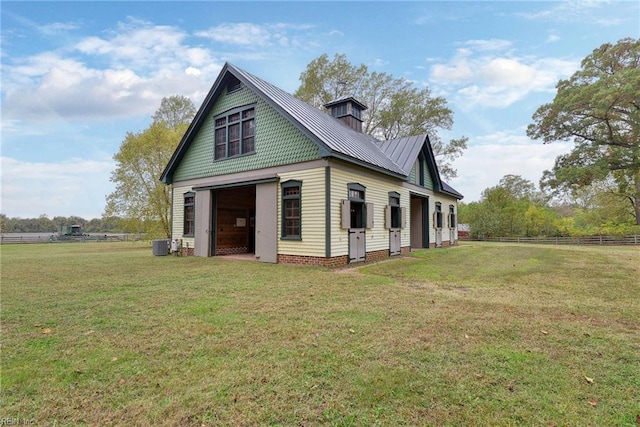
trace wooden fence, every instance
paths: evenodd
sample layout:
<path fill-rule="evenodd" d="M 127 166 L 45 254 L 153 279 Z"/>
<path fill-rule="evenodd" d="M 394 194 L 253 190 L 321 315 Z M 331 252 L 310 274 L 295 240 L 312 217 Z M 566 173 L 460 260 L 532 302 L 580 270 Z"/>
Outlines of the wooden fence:
<path fill-rule="evenodd" d="M 572 237 L 508 237 L 486 238 L 470 239 L 468 240 L 495 242 L 530 243 L 533 244 L 571 245 L 640 245 L 640 235 L 631 235 L 629 236 L 594 236 Z"/>

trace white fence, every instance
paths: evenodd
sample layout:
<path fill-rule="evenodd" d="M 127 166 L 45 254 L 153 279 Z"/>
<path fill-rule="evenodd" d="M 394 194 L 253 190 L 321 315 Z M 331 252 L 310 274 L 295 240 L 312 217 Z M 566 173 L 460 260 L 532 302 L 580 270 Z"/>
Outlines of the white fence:
<path fill-rule="evenodd" d="M 640 245 L 640 235 L 631 235 L 629 236 L 594 236 L 572 237 L 508 237 L 488 238 L 468 239 L 470 240 L 494 242 L 530 243 L 535 244 L 573 245 Z"/>

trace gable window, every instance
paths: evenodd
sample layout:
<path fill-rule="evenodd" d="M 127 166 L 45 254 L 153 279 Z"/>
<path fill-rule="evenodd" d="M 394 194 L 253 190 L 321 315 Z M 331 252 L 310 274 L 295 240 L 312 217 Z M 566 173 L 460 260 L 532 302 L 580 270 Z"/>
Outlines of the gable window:
<path fill-rule="evenodd" d="M 232 76 L 229 81 L 227 85 L 227 93 L 231 93 L 235 91 L 237 91 L 241 89 L 241 84 L 240 80 Z"/>
<path fill-rule="evenodd" d="M 194 236 L 195 224 L 195 192 L 189 192 L 184 194 L 184 214 L 183 235 L 187 237 Z"/>
<path fill-rule="evenodd" d="M 245 107 L 237 108 L 215 118 L 215 151 L 214 156 L 215 160 L 223 159 L 251 153 L 255 152 L 255 109 L 252 105 L 251 107 Z"/>
<path fill-rule="evenodd" d="M 293 180 L 285 182 L 281 185 L 282 193 L 282 239 L 301 240 L 301 188 L 302 182 Z"/>

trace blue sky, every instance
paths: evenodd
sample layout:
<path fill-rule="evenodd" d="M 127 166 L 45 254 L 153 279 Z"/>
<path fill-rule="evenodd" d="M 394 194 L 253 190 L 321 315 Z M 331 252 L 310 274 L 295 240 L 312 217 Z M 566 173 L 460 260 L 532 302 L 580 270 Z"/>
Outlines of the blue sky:
<path fill-rule="evenodd" d="M 580 61 L 603 43 L 614 43 L 625 37 L 640 38 L 640 3 L 636 1 L 496 2 L 355 2 L 1 2 L 1 118 L 1 212 L 10 217 L 66 216 L 101 217 L 107 195 L 115 188 L 108 178 L 116 166 L 112 158 L 128 132 L 144 131 L 164 96 L 187 95 L 199 107 L 225 61 L 230 62 L 292 93 L 300 86 L 299 76 L 309 62 L 321 55 L 345 54 L 350 63 L 411 80 L 418 87 L 428 86 L 434 95 L 445 96 L 454 114 L 454 127 L 443 138 L 468 136 L 469 148 L 455 164 L 459 175 L 449 183 L 465 195 L 465 202 L 478 200 L 483 189 L 493 186 L 506 174 L 516 174 L 537 183 L 544 169 L 552 168 L 554 158 L 572 148 L 569 142 L 546 144 L 528 139 L 525 131 L 536 108 L 553 99 L 555 83 L 579 69 Z"/>

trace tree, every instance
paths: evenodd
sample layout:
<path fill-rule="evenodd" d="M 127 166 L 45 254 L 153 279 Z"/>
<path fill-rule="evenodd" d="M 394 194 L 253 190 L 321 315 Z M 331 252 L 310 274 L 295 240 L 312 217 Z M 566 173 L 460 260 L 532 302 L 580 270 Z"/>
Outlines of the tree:
<path fill-rule="evenodd" d="M 453 112 L 449 109 L 445 98 L 432 96 L 429 88 L 417 89 L 412 82 L 402 78 L 395 78 L 385 73 L 370 72 L 365 64 L 357 66 L 350 64 L 344 54 L 336 54 L 332 61 L 325 53 L 309 63 L 300 76 L 301 85 L 293 95 L 319 108 L 330 101 L 351 96 L 366 104 L 368 109 L 363 112 L 363 132 L 379 139 L 385 140 L 428 132 L 440 173 L 446 180 L 454 177 L 458 174 L 452 165 L 453 160 L 461 156 L 466 147 L 467 138 L 463 137 L 444 142 L 438 134 L 438 130 L 451 130 L 453 123 Z"/>
<path fill-rule="evenodd" d="M 168 98 L 163 98 L 161 102 L 160 108 L 156 111 L 152 117 L 154 123 L 159 123 L 164 122 L 171 128 L 175 130 L 180 126 L 191 121 L 196 114 L 196 110 L 194 104 L 189 98 L 183 96 L 175 95 Z"/>
<path fill-rule="evenodd" d="M 555 223 L 557 216 L 551 209 L 546 206 L 546 201 L 540 194 L 533 183 L 517 175 L 507 175 L 502 178 L 497 186 L 484 189 L 480 202 L 473 202 L 466 206 L 460 213 L 461 222 L 469 222 L 471 235 L 475 237 L 529 236 L 552 235 L 556 233 Z"/>
<path fill-rule="evenodd" d="M 617 193 L 626 198 L 633 209 L 636 224 L 640 226 L 640 41 L 625 37 L 614 45 L 607 43 L 596 49 L 582 61 L 581 68 L 568 79 L 558 81 L 556 95 L 552 102 L 541 106 L 533 115 L 534 122 L 528 126 L 527 136 L 549 143 L 559 140 L 573 140 L 575 145 L 572 152 L 557 157 L 552 171 L 545 171 L 541 182 L 543 186 L 559 191 L 572 191 L 611 178 L 617 184 Z"/>
<path fill-rule="evenodd" d="M 107 196 L 107 203 L 103 217 L 120 217 L 120 228 L 128 232 L 144 232 L 148 238 L 159 237 L 171 237 L 170 210 L 171 204 L 169 187 L 160 182 L 159 178 L 174 151 L 193 116 L 190 112 L 195 111 L 192 103 L 174 102 L 178 97 L 172 97 L 173 101 L 164 99 L 161 107 L 154 115 L 154 121 L 147 130 L 137 133 L 128 133 L 115 156 L 116 168 L 111 175 L 111 181 L 116 184 L 116 190 Z M 177 111 L 172 111 L 170 107 L 174 107 Z M 183 122 L 175 122 L 180 118 Z"/>
<path fill-rule="evenodd" d="M 507 190 L 514 198 L 521 199 L 532 199 L 536 191 L 535 184 L 528 180 L 518 175 L 507 174 L 499 182 L 498 186 L 503 188 Z"/>

